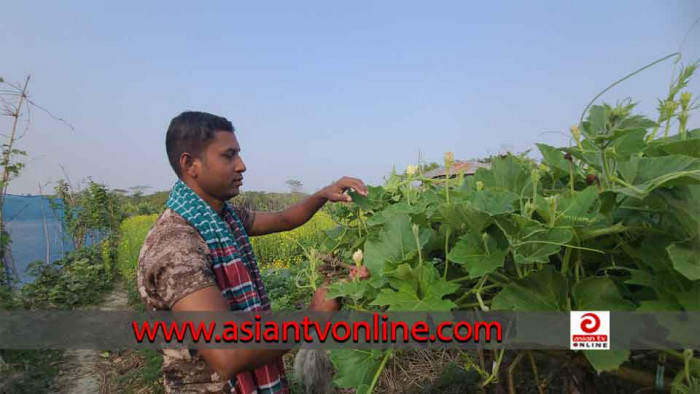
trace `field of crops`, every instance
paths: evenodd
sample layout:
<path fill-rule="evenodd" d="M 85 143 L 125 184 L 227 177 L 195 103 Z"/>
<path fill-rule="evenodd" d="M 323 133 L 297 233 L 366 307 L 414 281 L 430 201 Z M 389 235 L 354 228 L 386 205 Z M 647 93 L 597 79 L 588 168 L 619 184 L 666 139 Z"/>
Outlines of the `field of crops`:
<path fill-rule="evenodd" d="M 253 246 L 258 263 L 263 269 L 268 268 L 288 268 L 302 262 L 305 258 L 302 246 L 318 244 L 324 237 L 324 231 L 334 227 L 334 223 L 328 213 L 320 211 L 307 223 L 289 232 L 272 234 L 251 238 L 251 242 Z"/>
<path fill-rule="evenodd" d="M 320 211 L 306 224 L 292 231 L 251 238 L 255 254 L 262 271 L 276 270 L 275 275 L 267 274 L 270 282 L 280 283 L 280 296 L 296 291 L 292 287 L 295 278 L 291 277 L 286 281 L 281 281 L 271 276 L 286 277 L 296 272 L 295 268 L 304 264 L 304 258 L 303 245 L 310 246 L 316 244 L 324 238 L 324 231 L 333 227 L 334 223 L 326 212 Z M 158 214 L 134 216 L 126 219 L 121 223 L 117 259 L 117 269 L 122 277 L 126 279 L 131 303 L 137 305 L 139 301 L 135 285 L 137 263 L 140 249 L 148 232 L 158 216 Z M 281 305 L 288 305 L 283 299 Z"/>

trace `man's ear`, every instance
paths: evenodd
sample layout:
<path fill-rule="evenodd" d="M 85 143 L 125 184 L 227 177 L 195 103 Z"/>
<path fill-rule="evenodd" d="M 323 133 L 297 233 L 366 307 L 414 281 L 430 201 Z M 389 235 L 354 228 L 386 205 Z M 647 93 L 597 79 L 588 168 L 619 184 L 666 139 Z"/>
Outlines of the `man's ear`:
<path fill-rule="evenodd" d="M 189 153 L 185 152 L 181 154 L 179 162 L 180 164 L 181 172 L 183 175 L 186 174 L 191 178 L 196 179 L 198 176 L 200 170 L 199 165 L 199 160 L 197 160 Z"/>

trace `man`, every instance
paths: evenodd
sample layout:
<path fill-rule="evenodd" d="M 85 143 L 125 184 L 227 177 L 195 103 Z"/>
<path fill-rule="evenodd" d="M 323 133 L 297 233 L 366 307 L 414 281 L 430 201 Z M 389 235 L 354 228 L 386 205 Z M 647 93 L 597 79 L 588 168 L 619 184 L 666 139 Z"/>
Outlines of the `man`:
<path fill-rule="evenodd" d="M 171 165 L 179 179 L 171 191 L 167 209 L 157 220 L 148 234 L 140 253 L 137 277 L 140 295 L 149 310 L 196 311 L 252 311 L 269 310 L 269 303 L 248 237 L 291 230 L 305 223 L 327 202 L 347 202 L 352 200 L 345 192 L 351 188 L 364 196 L 368 191 L 360 179 L 346 177 L 281 212 L 256 212 L 228 205 L 226 201 L 239 194 L 246 168 L 240 154 L 241 150 L 231 123 L 225 118 L 202 112 L 184 112 L 172 120 L 166 135 L 166 150 Z M 163 371 L 166 392 L 205 392 L 266 393 L 289 392 L 281 357 L 287 350 L 257 349 L 165 349 Z M 326 300 L 327 288 L 321 287 L 314 293 L 309 310 L 322 312 L 337 311 L 340 307 L 338 300 Z M 363 278 L 369 275 L 365 268 L 350 273 Z"/>

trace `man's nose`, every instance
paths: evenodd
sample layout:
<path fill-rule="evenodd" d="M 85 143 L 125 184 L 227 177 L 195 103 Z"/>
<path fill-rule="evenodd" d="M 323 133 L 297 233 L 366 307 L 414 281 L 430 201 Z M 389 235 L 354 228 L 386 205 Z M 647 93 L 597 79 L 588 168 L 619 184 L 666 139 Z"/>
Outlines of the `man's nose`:
<path fill-rule="evenodd" d="M 239 173 L 244 173 L 247 169 L 242 159 L 240 158 L 239 157 L 239 161 L 236 167 L 236 171 Z"/>

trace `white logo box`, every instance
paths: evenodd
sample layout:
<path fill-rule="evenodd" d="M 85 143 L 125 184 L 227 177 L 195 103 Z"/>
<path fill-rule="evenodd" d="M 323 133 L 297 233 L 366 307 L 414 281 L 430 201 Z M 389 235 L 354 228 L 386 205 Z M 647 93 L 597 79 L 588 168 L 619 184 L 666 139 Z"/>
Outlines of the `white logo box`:
<path fill-rule="evenodd" d="M 575 350 L 610 350 L 610 311 L 570 311 L 570 349 Z"/>

